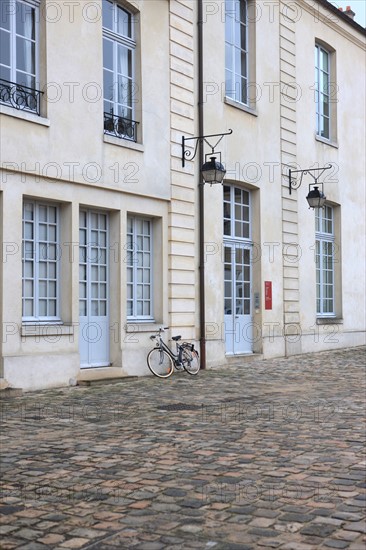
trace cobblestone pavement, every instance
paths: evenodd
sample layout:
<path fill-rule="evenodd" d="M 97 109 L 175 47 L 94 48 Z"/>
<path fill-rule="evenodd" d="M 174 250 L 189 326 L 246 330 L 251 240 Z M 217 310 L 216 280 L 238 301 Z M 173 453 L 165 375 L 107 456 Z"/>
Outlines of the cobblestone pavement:
<path fill-rule="evenodd" d="M 317 548 L 362 550 L 366 548 L 365 517 L 365 349 L 346 350 L 247 363 L 243 366 L 205 371 L 194 377 L 178 372 L 165 381 L 152 377 L 129 380 L 116 384 L 36 392 L 2 402 L 2 453 L 1 548 L 35 550 L 47 548 L 128 549 L 149 550 L 172 549 L 212 549 L 217 550 L 267 548 L 302 550 Z"/>

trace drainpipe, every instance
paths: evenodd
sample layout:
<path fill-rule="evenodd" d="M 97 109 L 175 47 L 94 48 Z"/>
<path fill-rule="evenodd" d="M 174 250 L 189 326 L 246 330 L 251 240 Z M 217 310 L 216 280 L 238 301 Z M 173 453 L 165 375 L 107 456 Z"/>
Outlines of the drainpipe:
<path fill-rule="evenodd" d="M 205 312 L 205 278 L 204 259 L 205 261 L 204 241 L 205 237 L 204 232 L 204 185 L 201 173 L 201 168 L 204 162 L 204 145 L 202 140 L 200 140 L 198 153 L 199 173 L 199 184 L 198 188 L 199 192 L 199 294 L 200 316 L 200 357 L 201 369 L 206 369 L 206 363 Z M 198 0 L 198 136 L 204 136 L 203 97 L 203 0 Z"/>

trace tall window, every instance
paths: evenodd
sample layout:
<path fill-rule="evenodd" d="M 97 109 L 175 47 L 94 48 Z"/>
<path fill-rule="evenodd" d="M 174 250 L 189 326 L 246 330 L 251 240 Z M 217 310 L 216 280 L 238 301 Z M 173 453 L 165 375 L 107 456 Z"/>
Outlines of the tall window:
<path fill-rule="evenodd" d="M 134 120 L 133 102 L 134 86 L 134 59 L 136 44 L 134 34 L 134 16 L 115 1 L 103 0 L 103 60 L 104 82 L 104 126 L 105 132 L 114 134 L 119 137 L 136 141 L 136 124 Z"/>
<path fill-rule="evenodd" d="M 129 216 L 127 222 L 127 318 L 143 319 L 152 319 L 152 222 L 146 219 Z"/>
<path fill-rule="evenodd" d="M 316 134 L 324 138 L 330 139 L 331 130 L 330 127 L 330 53 L 322 47 L 316 44 L 315 49 L 315 89 L 316 111 Z"/>
<path fill-rule="evenodd" d="M 334 272 L 334 253 L 335 247 L 334 224 L 334 212 L 331 206 L 326 206 L 322 209 L 316 209 L 316 290 L 317 312 L 319 316 L 335 315 Z"/>
<path fill-rule="evenodd" d="M 248 35 L 248 2 L 245 0 L 225 0 L 225 65 L 226 69 L 225 82 L 226 80 L 225 89 L 226 96 L 244 104 L 249 104 L 248 95 L 249 62 L 248 53 L 249 44 Z"/>
<path fill-rule="evenodd" d="M 59 293 L 58 289 L 59 269 L 58 247 L 59 241 L 58 237 L 59 229 L 59 210 L 57 206 L 30 201 L 25 201 L 23 205 L 23 312 L 23 321 L 59 321 Z"/>
<path fill-rule="evenodd" d="M 0 0 L 0 102 L 22 110 L 39 112 L 39 93 L 36 88 L 38 65 L 37 51 L 38 39 L 38 0 Z"/>

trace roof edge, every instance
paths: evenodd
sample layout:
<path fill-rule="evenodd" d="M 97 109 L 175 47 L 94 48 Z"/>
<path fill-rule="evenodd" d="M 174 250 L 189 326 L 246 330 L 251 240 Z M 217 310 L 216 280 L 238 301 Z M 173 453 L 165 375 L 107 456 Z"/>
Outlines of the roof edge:
<path fill-rule="evenodd" d="M 327 0 L 317 0 L 318 4 L 319 4 L 330 11 L 337 15 L 340 19 L 353 27 L 364 35 L 366 35 L 366 28 L 365 28 L 361 25 L 352 19 L 347 15 L 343 12 L 341 11 Z"/>

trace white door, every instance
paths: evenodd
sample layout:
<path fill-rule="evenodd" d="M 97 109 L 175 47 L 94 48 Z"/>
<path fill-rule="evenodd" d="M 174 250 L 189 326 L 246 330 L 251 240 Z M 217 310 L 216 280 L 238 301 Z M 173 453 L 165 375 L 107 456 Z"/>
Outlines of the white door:
<path fill-rule="evenodd" d="M 240 354 L 252 352 L 253 328 L 252 322 L 251 283 L 251 270 L 250 259 L 251 251 L 249 247 L 238 243 L 224 243 L 224 271 L 225 293 L 225 317 L 224 315 L 226 350 L 227 354 Z"/>
<path fill-rule="evenodd" d="M 109 294 L 108 271 L 108 214 L 94 211 L 81 210 L 80 215 L 79 240 L 79 345 L 81 368 L 108 366 L 110 362 L 109 357 Z"/>

